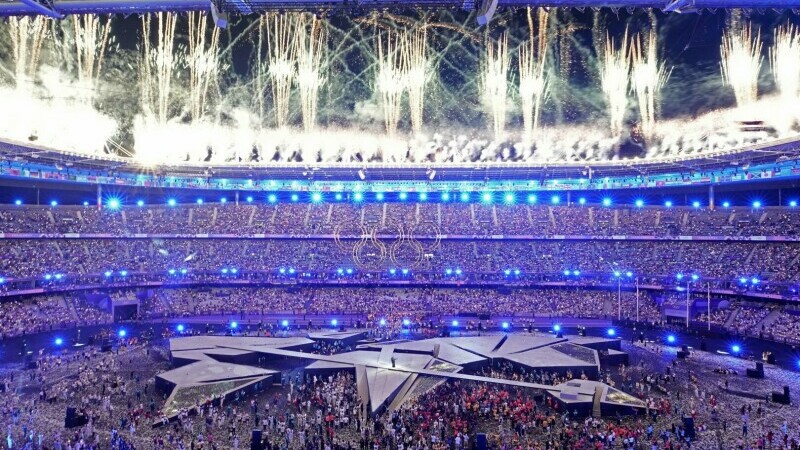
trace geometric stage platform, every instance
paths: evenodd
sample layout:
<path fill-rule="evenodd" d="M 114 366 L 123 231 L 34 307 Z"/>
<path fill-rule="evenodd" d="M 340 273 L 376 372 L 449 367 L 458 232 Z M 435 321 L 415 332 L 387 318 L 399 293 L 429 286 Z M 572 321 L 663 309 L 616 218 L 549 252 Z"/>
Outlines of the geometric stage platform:
<path fill-rule="evenodd" d="M 308 372 L 323 374 L 348 370 L 354 375 L 364 411 L 371 414 L 398 408 L 406 402 L 448 380 L 458 379 L 467 382 L 500 384 L 535 390 L 549 396 L 571 411 L 576 410 L 580 414 L 628 414 L 641 412 L 645 406 L 640 400 L 604 384 L 592 380 L 598 377 L 602 357 L 617 361 L 625 355 L 620 350 L 619 341 L 610 339 L 505 333 L 472 336 L 392 341 L 364 341 L 365 332 L 333 332 L 288 338 L 217 336 L 196 336 L 170 339 L 170 351 L 176 368 L 158 375 L 157 386 L 171 393 L 162 413 L 171 419 L 182 409 L 207 401 L 215 401 L 241 391 L 250 392 L 258 384 L 262 385 L 280 381 L 281 371 L 302 367 Z M 504 362 L 528 372 L 537 370 L 562 374 L 569 372 L 573 375 L 573 381 L 554 386 L 472 375 L 477 369 L 495 362 Z M 339 338 L 352 344 L 353 351 L 332 355 L 309 354 L 316 340 L 334 340 Z"/>

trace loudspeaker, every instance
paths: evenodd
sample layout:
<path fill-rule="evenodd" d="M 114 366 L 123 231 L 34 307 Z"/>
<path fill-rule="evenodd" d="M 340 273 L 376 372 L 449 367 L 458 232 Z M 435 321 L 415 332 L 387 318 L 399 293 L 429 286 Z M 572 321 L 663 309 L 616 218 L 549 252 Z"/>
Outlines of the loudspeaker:
<path fill-rule="evenodd" d="M 694 441 L 696 436 L 694 424 L 694 418 L 691 416 L 684 416 L 683 419 L 685 432 L 685 436 L 693 441 Z"/>
<path fill-rule="evenodd" d="M 33 358 L 33 354 L 29 353 L 27 354 L 26 354 L 24 358 L 24 362 L 26 369 L 36 369 L 37 365 L 37 361 Z"/>
<path fill-rule="evenodd" d="M 476 450 L 487 450 L 488 445 L 487 444 L 487 438 L 485 433 L 478 433 L 476 437 Z"/>
<path fill-rule="evenodd" d="M 682 345 L 681 348 L 682 351 L 688 353 L 689 353 L 689 350 L 688 345 Z"/>
<path fill-rule="evenodd" d="M 101 343 L 101 352 L 110 352 L 112 349 L 112 345 L 110 340 L 106 339 Z"/>
<path fill-rule="evenodd" d="M 774 354 L 770 352 L 767 355 L 767 356 L 766 360 L 768 364 L 776 364 L 776 359 Z"/>
<path fill-rule="evenodd" d="M 776 403 L 785 404 L 787 405 L 790 404 L 790 394 L 788 385 L 783 387 L 783 393 L 773 391 L 772 396 L 772 401 Z"/>
<path fill-rule="evenodd" d="M 251 436 L 251 443 L 250 450 L 263 450 L 262 439 L 262 431 L 258 429 L 253 429 Z"/>
<path fill-rule="evenodd" d="M 339 330 L 341 332 L 342 332 L 346 331 L 346 327 L 344 325 L 340 325 Z"/>
<path fill-rule="evenodd" d="M 746 373 L 747 377 L 753 378 L 762 379 L 766 376 L 764 376 L 763 363 L 761 362 L 757 362 L 756 365 L 755 369 L 747 369 Z"/>
<path fill-rule="evenodd" d="M 677 352 L 677 355 L 678 359 L 685 359 L 689 356 L 689 352 L 681 350 Z"/>
<path fill-rule="evenodd" d="M 700 350 L 703 351 L 707 351 L 707 346 L 705 340 L 701 340 L 700 345 Z"/>

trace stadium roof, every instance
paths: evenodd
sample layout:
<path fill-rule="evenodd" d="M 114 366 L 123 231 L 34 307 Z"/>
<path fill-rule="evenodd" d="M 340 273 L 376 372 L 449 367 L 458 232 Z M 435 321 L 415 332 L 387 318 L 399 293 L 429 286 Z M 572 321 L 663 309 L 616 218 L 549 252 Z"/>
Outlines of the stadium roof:
<path fill-rule="evenodd" d="M 14 0 L 8 1 L 0 0 L 0 16 L 41 14 L 57 18 L 72 14 L 95 13 L 107 14 L 112 13 L 131 14 L 161 11 L 175 11 L 179 12 L 211 9 L 211 0 Z M 247 14 L 269 11 L 303 10 L 314 11 L 324 10 L 381 9 L 410 7 L 417 8 L 457 8 L 474 9 L 480 6 L 480 0 L 417 0 L 401 2 L 393 0 L 213 0 L 219 11 Z M 497 0 L 497 7 L 543 6 L 548 7 L 572 7 L 653 8 L 677 12 L 693 12 L 705 9 L 713 10 L 723 8 L 764 9 L 772 8 L 783 10 L 800 7 L 800 0 L 674 0 L 670 1 L 646 0 Z"/>
<path fill-rule="evenodd" d="M 592 162 L 555 163 L 539 164 L 515 162 L 499 163 L 356 163 L 325 164 L 321 163 L 191 163 L 185 162 L 173 165 L 143 165 L 130 158 L 107 156 L 96 156 L 59 151 L 29 143 L 21 143 L 0 140 L 0 159 L 11 161 L 25 161 L 57 167 L 81 168 L 91 170 L 136 173 L 147 173 L 167 176 L 289 179 L 322 181 L 358 180 L 362 171 L 366 172 L 370 181 L 424 181 L 430 178 L 430 170 L 436 170 L 436 181 L 539 180 L 614 177 L 635 177 L 659 174 L 697 172 L 734 167 L 746 168 L 752 165 L 778 163 L 800 159 L 800 140 L 791 138 L 754 145 L 749 148 L 669 158 Z"/>

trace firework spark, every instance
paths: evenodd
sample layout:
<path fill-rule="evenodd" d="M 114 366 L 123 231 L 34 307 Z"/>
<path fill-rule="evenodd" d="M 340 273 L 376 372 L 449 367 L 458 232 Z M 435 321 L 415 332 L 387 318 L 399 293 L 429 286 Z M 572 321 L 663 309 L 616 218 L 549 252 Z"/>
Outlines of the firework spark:
<path fill-rule="evenodd" d="M 483 69 L 481 75 L 481 83 L 484 101 L 489 113 L 492 117 L 495 140 L 503 136 L 506 119 L 507 107 L 508 81 L 509 60 L 507 35 L 504 33 L 496 43 L 488 42 Z"/>
<path fill-rule="evenodd" d="M 406 71 L 405 76 L 409 97 L 409 106 L 412 129 L 414 133 L 421 134 L 423 127 L 424 98 L 425 88 L 431 76 L 430 57 L 428 52 L 426 27 L 422 26 L 418 30 L 406 32 L 403 48 L 404 67 Z"/>
<path fill-rule="evenodd" d="M 797 28 L 791 25 L 779 28 L 775 30 L 774 44 L 770 51 L 770 58 L 771 66 L 775 82 L 782 98 L 788 102 L 796 102 L 800 92 L 800 33 Z"/>
<path fill-rule="evenodd" d="M 8 17 L 10 39 L 12 43 L 15 81 L 17 89 L 32 89 L 30 83 L 35 76 L 38 69 L 42 45 L 47 34 L 47 25 L 50 20 L 40 16 L 33 17 Z"/>
<path fill-rule="evenodd" d="M 78 81 L 82 94 L 82 100 L 87 104 L 93 104 L 105 55 L 109 41 L 109 34 L 111 26 L 111 20 L 110 16 L 104 22 L 96 15 L 88 15 L 81 16 L 77 15 L 73 16 L 73 21 L 76 57 L 78 72 Z"/>
<path fill-rule="evenodd" d="M 209 87 L 215 82 L 219 73 L 219 28 L 210 24 L 206 13 L 196 12 L 189 12 L 189 42 L 186 61 L 189 71 L 189 97 L 191 118 L 193 122 L 198 122 L 206 111 Z M 208 29 L 211 28 L 210 37 Z"/>
<path fill-rule="evenodd" d="M 663 63 L 658 63 L 657 52 L 657 43 L 655 30 L 651 30 L 645 46 L 638 35 L 631 43 L 632 69 L 632 86 L 637 98 L 639 106 L 642 133 L 647 138 L 652 138 L 655 132 L 656 108 L 660 92 L 670 74 Z"/>
<path fill-rule="evenodd" d="M 297 41 L 295 34 L 297 27 L 297 20 L 295 16 L 284 14 L 280 15 L 274 14 L 271 21 L 267 15 L 263 19 L 267 27 L 267 44 L 269 64 L 267 70 L 271 84 L 273 105 L 275 116 L 275 122 L 278 129 L 288 126 L 291 90 L 296 71 L 295 62 L 295 55 L 297 51 Z"/>
<path fill-rule="evenodd" d="M 312 15 L 301 15 L 298 30 L 297 61 L 297 82 L 300 93 L 301 108 L 304 128 L 307 133 L 315 129 L 318 104 L 318 95 L 320 88 L 326 83 L 326 76 L 323 72 L 323 60 L 325 55 L 326 45 L 325 31 L 320 20 Z"/>
<path fill-rule="evenodd" d="M 601 86 L 606 98 L 610 123 L 610 129 L 612 137 L 617 138 L 622 135 L 624 118 L 628 101 L 627 97 L 630 71 L 630 62 L 628 58 L 627 43 L 627 31 L 623 37 L 621 47 L 617 50 L 613 39 L 607 36 L 601 63 Z"/>
<path fill-rule="evenodd" d="M 525 142 L 533 142 L 539 123 L 541 105 L 546 98 L 548 90 L 548 80 L 545 74 L 545 63 L 547 51 L 547 30 L 548 12 L 543 9 L 539 9 L 538 24 L 538 34 L 535 40 L 534 25 L 530 7 L 528 9 L 529 41 L 520 45 L 518 54 L 520 78 L 519 85 L 519 94 L 521 98 L 524 129 L 524 134 L 523 138 Z"/>
<path fill-rule="evenodd" d="M 723 36 L 723 42 L 721 46 L 721 54 L 722 58 L 721 67 L 724 83 L 733 88 L 738 107 L 741 108 L 752 103 L 757 99 L 758 89 L 758 79 L 762 63 L 761 48 L 761 40 L 757 31 L 754 36 L 751 25 L 743 26 L 740 32 L 730 31 Z"/>
<path fill-rule="evenodd" d="M 177 19 L 177 15 L 173 13 L 158 12 L 155 17 L 157 37 L 154 48 L 151 43 L 151 31 L 153 27 L 153 15 L 142 15 L 143 51 L 140 66 L 141 99 L 143 113 L 163 124 L 168 120 L 172 82 L 176 69 L 180 63 L 180 57 L 174 52 L 175 46 L 175 31 Z"/>
<path fill-rule="evenodd" d="M 391 32 L 387 32 L 385 38 L 381 32 L 377 36 L 377 46 L 378 66 L 376 82 L 376 87 L 381 96 L 385 127 L 388 135 L 392 137 L 396 134 L 401 113 L 401 99 L 406 87 L 405 67 L 401 49 L 404 45 L 402 36 Z"/>

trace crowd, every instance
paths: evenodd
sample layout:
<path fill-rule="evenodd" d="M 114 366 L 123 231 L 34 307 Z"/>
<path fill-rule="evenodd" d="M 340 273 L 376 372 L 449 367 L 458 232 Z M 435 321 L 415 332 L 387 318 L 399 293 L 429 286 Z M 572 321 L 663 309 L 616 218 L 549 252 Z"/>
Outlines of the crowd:
<path fill-rule="evenodd" d="M 744 207 L 710 209 L 678 207 L 607 207 L 575 205 L 565 206 L 526 203 L 527 198 L 508 204 L 496 193 L 496 204 L 474 203 L 460 203 L 455 192 L 450 203 L 407 203 L 403 202 L 351 204 L 347 202 L 325 203 L 310 202 L 265 204 L 262 197 L 258 202 L 169 206 L 165 205 L 128 206 L 118 209 L 65 206 L 25 206 L 0 208 L 0 233 L 96 233 L 122 236 L 141 233 L 172 235 L 203 234 L 284 234 L 301 236 L 319 234 L 360 234 L 363 227 L 391 232 L 399 224 L 418 235 L 433 235 L 437 233 L 469 235 L 595 235 L 663 236 L 684 235 L 715 236 L 791 236 L 800 231 L 800 211 L 787 208 L 755 209 Z"/>

